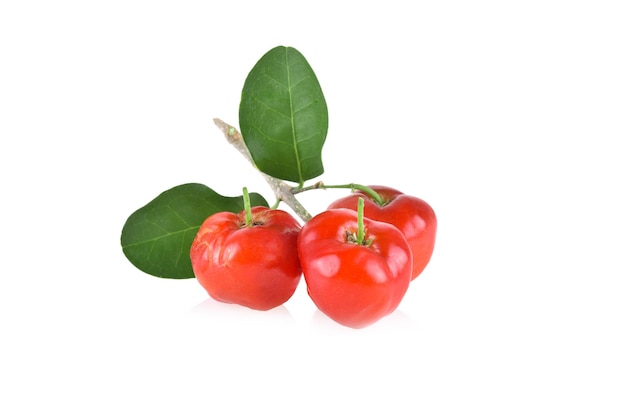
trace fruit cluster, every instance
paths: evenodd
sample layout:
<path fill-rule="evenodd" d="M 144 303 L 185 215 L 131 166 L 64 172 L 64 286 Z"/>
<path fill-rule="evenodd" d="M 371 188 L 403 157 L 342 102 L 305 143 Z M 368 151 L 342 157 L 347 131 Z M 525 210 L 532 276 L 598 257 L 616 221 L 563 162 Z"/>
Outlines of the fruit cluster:
<path fill-rule="evenodd" d="M 402 300 L 411 282 L 424 270 L 433 253 L 437 224 L 436 216 L 430 205 L 423 200 L 385 186 L 369 186 L 382 200 L 382 205 L 366 193 L 357 191 L 330 204 L 327 210 L 313 217 L 302 226 L 286 211 L 258 206 L 248 207 L 239 213 L 219 212 L 208 217 L 201 226 L 191 246 L 190 255 L 193 270 L 198 281 L 215 300 L 242 305 L 256 310 L 268 310 L 287 302 L 294 293 L 300 280 L 304 275 L 309 296 L 321 312 L 342 325 L 357 328 L 368 326 L 394 311 Z"/>

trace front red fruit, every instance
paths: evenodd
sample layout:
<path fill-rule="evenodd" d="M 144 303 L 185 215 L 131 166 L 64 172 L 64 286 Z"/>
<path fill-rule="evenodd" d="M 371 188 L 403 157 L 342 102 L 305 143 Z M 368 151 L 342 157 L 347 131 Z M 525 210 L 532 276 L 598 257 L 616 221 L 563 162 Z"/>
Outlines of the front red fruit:
<path fill-rule="evenodd" d="M 393 312 L 399 305 L 409 286 L 411 270 L 411 251 L 405 237 L 397 228 L 390 224 L 363 218 L 365 237 L 361 243 L 354 240 L 358 231 L 357 212 L 349 209 L 336 209 L 326 211 L 312 218 L 303 227 L 298 240 L 298 250 L 302 268 L 309 295 L 321 312 L 342 325 L 354 328 L 362 328 L 375 322 Z"/>
<path fill-rule="evenodd" d="M 246 226 L 246 210 L 238 214 L 227 212 L 216 213 L 207 218 L 200 228 L 191 246 L 190 255 L 195 276 L 211 297 L 218 301 L 237 304 L 258 310 L 269 310 L 286 302 L 294 294 L 302 273 L 297 252 L 297 238 L 301 228 L 300 224 L 287 212 L 261 207 L 251 207 L 252 220 Z"/>

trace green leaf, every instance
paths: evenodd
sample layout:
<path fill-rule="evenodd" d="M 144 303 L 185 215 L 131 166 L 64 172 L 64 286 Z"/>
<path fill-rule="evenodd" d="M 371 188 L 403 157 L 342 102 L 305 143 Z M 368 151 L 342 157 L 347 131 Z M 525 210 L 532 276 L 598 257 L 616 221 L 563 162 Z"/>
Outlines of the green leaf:
<path fill-rule="evenodd" d="M 122 229 L 121 244 L 124 253 L 130 262 L 145 273 L 162 278 L 181 279 L 194 277 L 189 254 L 192 242 L 200 226 L 209 215 L 223 211 L 238 212 L 244 209 L 243 197 L 224 197 L 202 184 L 191 183 L 177 186 L 162 193 L 150 202 L 130 215 Z M 268 206 L 267 201 L 258 193 L 250 193 L 251 206 Z"/>
<path fill-rule="evenodd" d="M 256 64 L 247 77 L 243 88 L 239 111 L 239 124 L 243 138 L 259 170 L 275 178 L 302 183 L 320 175 L 324 172 L 321 155 L 322 148 L 326 138 L 328 127 L 328 112 L 326 102 L 315 74 L 303 55 L 294 48 L 279 46 L 266 53 Z"/>

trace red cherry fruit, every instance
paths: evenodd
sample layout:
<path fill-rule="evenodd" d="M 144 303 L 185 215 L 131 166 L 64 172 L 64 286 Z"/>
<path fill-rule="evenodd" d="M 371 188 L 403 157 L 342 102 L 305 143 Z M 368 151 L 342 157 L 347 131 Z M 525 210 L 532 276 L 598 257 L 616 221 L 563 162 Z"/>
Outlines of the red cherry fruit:
<path fill-rule="evenodd" d="M 245 210 L 239 213 L 221 212 L 211 215 L 202 224 L 191 246 L 190 255 L 192 266 L 197 279 L 213 299 L 227 303 L 232 303 L 263 311 L 274 308 L 286 302 L 294 293 L 302 274 L 297 252 L 297 240 L 301 226 L 290 214 L 281 210 L 262 207 L 251 207 L 251 221 L 247 223 Z"/>

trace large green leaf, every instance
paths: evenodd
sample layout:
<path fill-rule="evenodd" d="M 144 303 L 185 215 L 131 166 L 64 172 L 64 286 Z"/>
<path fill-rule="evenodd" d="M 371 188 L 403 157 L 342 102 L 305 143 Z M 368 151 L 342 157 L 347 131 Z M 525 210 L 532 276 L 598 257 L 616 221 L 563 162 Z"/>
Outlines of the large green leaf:
<path fill-rule="evenodd" d="M 322 148 L 326 138 L 328 127 L 328 112 L 324 96 L 316 76 L 312 69 L 302 54 L 294 48 L 279 46 L 266 53 L 253 68 L 247 77 L 243 88 L 239 111 L 239 123 L 242 135 L 256 165 L 263 172 L 276 178 L 301 183 L 320 175 L 324 172 L 321 155 Z"/>
<path fill-rule="evenodd" d="M 189 254 L 192 242 L 200 226 L 209 215 L 223 211 L 238 212 L 244 209 L 243 197 L 224 197 L 202 184 L 191 183 L 177 186 L 162 193 L 150 202 L 130 215 L 122 229 L 121 244 L 124 254 L 133 265 L 151 275 L 164 278 L 181 279 L 194 277 Z M 251 206 L 268 206 L 267 202 L 260 194 L 250 193 Z"/>

